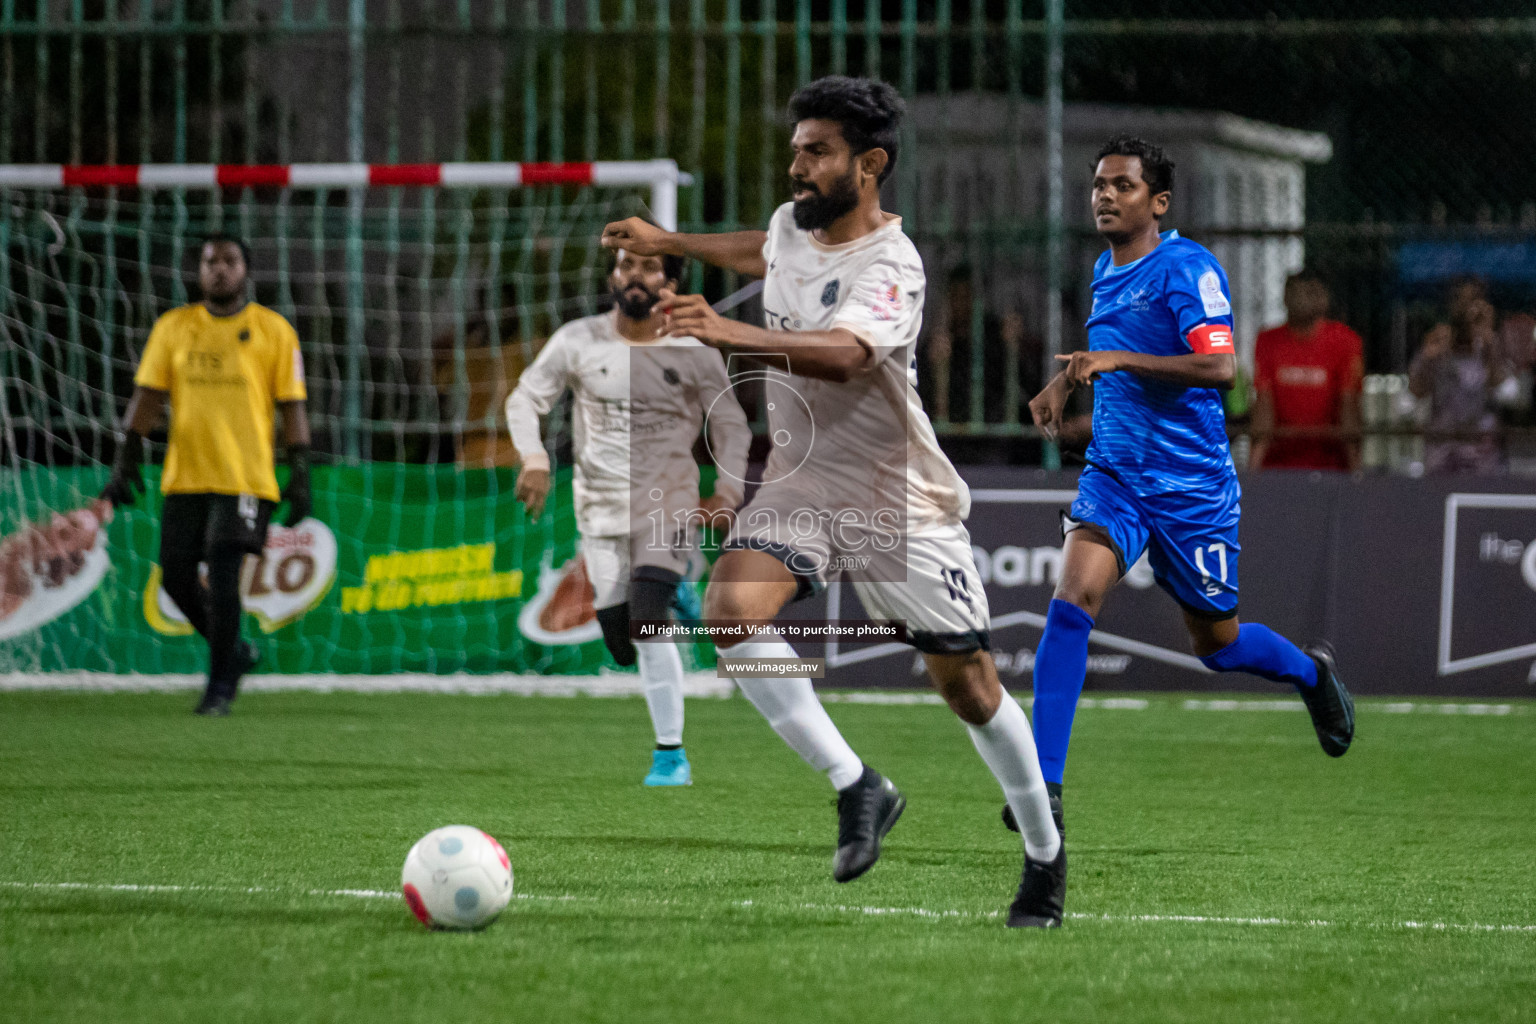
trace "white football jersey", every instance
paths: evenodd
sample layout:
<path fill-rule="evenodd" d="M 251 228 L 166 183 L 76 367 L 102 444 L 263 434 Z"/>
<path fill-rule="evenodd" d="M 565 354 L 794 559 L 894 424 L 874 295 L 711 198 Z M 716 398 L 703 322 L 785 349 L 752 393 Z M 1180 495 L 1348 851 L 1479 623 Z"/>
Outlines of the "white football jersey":
<path fill-rule="evenodd" d="M 793 224 L 793 204 L 784 204 L 772 217 L 763 251 L 768 270 L 763 295 L 767 329 L 781 331 L 848 330 L 873 348 L 879 363 L 870 373 L 850 382 L 833 382 L 784 373 L 769 375 L 765 386 L 773 444 L 764 475 L 765 488 L 779 481 L 801 492 L 826 494 L 826 508 L 900 508 L 904 498 L 907 531 L 914 532 L 963 520 L 969 511 L 969 491 L 940 447 L 916 390 L 915 349 L 922 322 L 926 283 L 921 257 L 895 216 L 878 230 L 848 243 L 827 246 Z"/>
<path fill-rule="evenodd" d="M 669 517 L 698 507 L 698 469 L 691 446 L 707 422 L 709 446 L 719 469 L 715 493 L 739 505 L 751 435 L 744 413 L 733 395 L 722 357 L 693 338 L 666 338 L 635 345 L 621 337 L 612 312 L 575 320 L 556 331 L 523 374 L 505 406 L 511 439 L 527 469 L 549 469 L 549 457 L 542 443 L 539 422 L 568 387 L 573 393 L 574 500 L 578 527 L 584 536 L 621 536 L 643 528 L 658 507 Z"/>

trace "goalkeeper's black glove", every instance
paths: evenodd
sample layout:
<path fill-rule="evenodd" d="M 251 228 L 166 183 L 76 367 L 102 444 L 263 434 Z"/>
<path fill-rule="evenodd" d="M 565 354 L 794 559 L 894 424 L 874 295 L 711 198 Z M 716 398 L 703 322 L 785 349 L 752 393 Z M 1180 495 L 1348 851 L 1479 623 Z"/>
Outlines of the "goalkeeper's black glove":
<path fill-rule="evenodd" d="M 281 499 L 289 504 L 289 510 L 283 522 L 286 527 L 292 528 L 309 515 L 312 509 L 309 467 L 309 458 L 310 448 L 306 445 L 290 445 L 288 449 L 288 461 L 290 468 L 289 480 L 281 495 Z"/>
<path fill-rule="evenodd" d="M 100 497 L 116 506 L 131 506 L 144 489 L 141 471 L 143 452 L 143 437 L 131 429 L 125 431 L 118 439 L 117 449 L 111 476 Z"/>

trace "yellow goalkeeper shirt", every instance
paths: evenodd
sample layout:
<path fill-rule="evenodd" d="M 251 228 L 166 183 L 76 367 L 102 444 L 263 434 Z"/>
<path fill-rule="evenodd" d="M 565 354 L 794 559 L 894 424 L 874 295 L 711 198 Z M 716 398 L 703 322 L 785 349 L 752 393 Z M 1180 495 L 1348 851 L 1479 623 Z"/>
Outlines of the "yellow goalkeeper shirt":
<path fill-rule="evenodd" d="M 161 481 L 162 493 L 250 494 L 276 502 L 280 496 L 274 469 L 274 403 L 306 399 L 302 359 L 295 330 L 278 312 L 250 302 L 239 313 L 226 317 L 213 316 L 201 303 L 171 310 L 157 320 L 148 339 L 135 380 L 137 385 L 169 392 L 171 408 L 169 446 Z"/>

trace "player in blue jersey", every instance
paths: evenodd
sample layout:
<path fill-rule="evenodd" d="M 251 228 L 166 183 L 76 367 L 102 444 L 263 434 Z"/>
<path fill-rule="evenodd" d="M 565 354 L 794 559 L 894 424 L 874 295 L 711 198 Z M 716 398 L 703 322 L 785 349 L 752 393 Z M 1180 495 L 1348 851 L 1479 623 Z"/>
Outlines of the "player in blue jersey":
<path fill-rule="evenodd" d="M 1072 390 L 1094 387 L 1093 439 L 1068 518 L 1063 566 L 1034 665 L 1034 729 L 1043 771 L 1060 826 L 1060 793 L 1072 720 L 1084 681 L 1089 635 L 1107 593 L 1145 551 L 1159 585 L 1181 605 L 1196 656 L 1213 671 L 1244 671 L 1298 688 L 1325 753 L 1338 758 L 1349 749 L 1354 730 L 1353 704 L 1326 643 L 1303 650 L 1263 625 L 1238 622 L 1239 488 L 1226 437 L 1220 391 L 1231 386 L 1236 371 L 1227 276 L 1210 251 L 1172 231 L 1158 231 L 1172 196 L 1173 164 L 1158 146 L 1121 136 L 1100 151 L 1091 187 L 1096 226 L 1110 247 L 1095 264 L 1088 350 L 1058 357 L 1066 367 L 1029 405 L 1035 425 L 1053 437 Z"/>

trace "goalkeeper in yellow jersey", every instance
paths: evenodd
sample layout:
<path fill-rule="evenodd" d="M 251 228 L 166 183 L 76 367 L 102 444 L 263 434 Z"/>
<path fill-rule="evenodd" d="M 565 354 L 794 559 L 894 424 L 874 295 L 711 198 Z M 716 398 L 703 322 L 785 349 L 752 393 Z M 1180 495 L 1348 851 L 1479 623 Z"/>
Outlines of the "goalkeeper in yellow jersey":
<path fill-rule="evenodd" d="M 209 645 L 211 667 L 198 715 L 227 715 L 240 680 L 260 659 L 255 646 L 241 640 L 240 574 L 244 556 L 262 552 L 270 518 L 279 500 L 290 504 L 284 523 L 292 527 L 309 514 L 311 505 L 308 464 L 310 434 L 306 414 L 303 366 L 296 331 L 279 313 L 245 299 L 249 251 L 243 241 L 220 233 L 205 237 L 198 271 L 203 301 L 168 311 L 156 321 L 142 355 L 111 476 L 102 496 L 117 505 L 131 504 L 144 489 L 140 471 L 144 437 L 159 425 L 170 400 L 169 444 L 161 480 L 164 498 L 160 553 L 163 588 Z M 287 486 L 280 494 L 274 467 L 274 410 L 280 410 L 291 474 Z M 206 586 L 200 577 L 199 563 L 207 563 Z"/>

